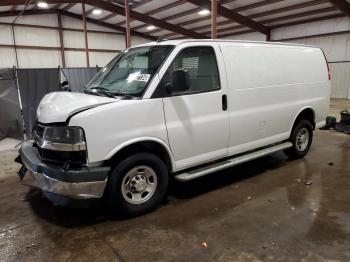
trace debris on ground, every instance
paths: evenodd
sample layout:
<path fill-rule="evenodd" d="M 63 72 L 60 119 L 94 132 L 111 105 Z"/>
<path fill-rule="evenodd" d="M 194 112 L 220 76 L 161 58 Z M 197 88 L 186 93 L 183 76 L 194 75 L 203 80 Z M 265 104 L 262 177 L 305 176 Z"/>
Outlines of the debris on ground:
<path fill-rule="evenodd" d="M 301 179 L 299 178 L 295 180 L 298 182 L 301 182 Z"/>
<path fill-rule="evenodd" d="M 337 119 L 336 118 L 331 116 L 327 116 L 326 121 L 326 125 L 320 129 L 322 130 L 326 130 L 333 129 L 339 132 L 342 132 L 346 134 L 350 134 L 350 113 L 348 110 L 344 110 L 340 112 L 341 117 L 340 122 L 336 122 Z"/>
<path fill-rule="evenodd" d="M 311 180 L 307 180 L 305 183 L 306 186 L 308 186 L 312 185 L 312 181 Z"/>
<path fill-rule="evenodd" d="M 276 244 L 274 241 L 270 241 L 262 244 L 262 248 L 265 250 L 269 248 L 273 248 Z"/>
<path fill-rule="evenodd" d="M 207 242 L 202 242 L 201 245 L 202 247 L 207 248 L 208 248 Z"/>
<path fill-rule="evenodd" d="M 249 200 L 253 197 L 249 196 L 248 195 L 247 200 Z"/>
<path fill-rule="evenodd" d="M 27 245 L 26 248 L 27 249 L 31 248 L 35 246 L 34 242 L 33 244 Z"/>

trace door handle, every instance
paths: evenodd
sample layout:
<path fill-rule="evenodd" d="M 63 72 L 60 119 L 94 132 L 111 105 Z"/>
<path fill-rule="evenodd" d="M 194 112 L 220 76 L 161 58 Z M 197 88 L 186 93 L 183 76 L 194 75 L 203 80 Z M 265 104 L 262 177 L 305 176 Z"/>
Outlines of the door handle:
<path fill-rule="evenodd" d="M 225 94 L 223 95 L 222 96 L 222 110 L 225 111 L 227 110 L 227 95 Z"/>

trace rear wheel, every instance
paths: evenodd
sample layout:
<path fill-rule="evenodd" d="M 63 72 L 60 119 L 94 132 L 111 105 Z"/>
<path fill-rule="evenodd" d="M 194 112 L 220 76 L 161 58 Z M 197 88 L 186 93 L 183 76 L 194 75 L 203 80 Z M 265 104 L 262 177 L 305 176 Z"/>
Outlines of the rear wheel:
<path fill-rule="evenodd" d="M 313 128 L 311 123 L 307 120 L 303 119 L 298 122 L 294 127 L 291 134 L 289 141 L 292 142 L 293 146 L 285 151 L 286 155 L 291 158 L 294 159 L 303 158 L 308 152 L 311 146 L 313 137 Z"/>
<path fill-rule="evenodd" d="M 168 184 L 168 174 L 166 165 L 160 158 L 150 153 L 137 153 L 123 160 L 112 170 L 106 191 L 106 195 L 109 207 L 112 212 L 128 216 L 135 216 L 149 212 L 157 207 L 162 200 L 166 192 Z"/>

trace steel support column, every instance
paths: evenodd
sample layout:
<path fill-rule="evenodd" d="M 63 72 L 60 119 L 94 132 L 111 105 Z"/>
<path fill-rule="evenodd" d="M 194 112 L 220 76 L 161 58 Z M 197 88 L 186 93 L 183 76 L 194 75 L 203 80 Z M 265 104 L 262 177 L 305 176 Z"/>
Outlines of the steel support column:
<path fill-rule="evenodd" d="M 129 7 L 128 0 L 125 0 L 125 12 L 126 24 L 125 29 L 126 27 L 126 46 L 128 49 L 131 45 L 131 41 L 130 26 L 130 20 Z"/>
<path fill-rule="evenodd" d="M 83 1 L 82 5 L 83 17 L 84 30 L 85 46 L 86 59 L 87 67 L 90 67 L 89 56 L 88 41 L 87 30 L 86 13 L 85 7 L 85 3 Z"/>
<path fill-rule="evenodd" d="M 217 37 L 217 0 L 211 0 L 211 37 L 212 39 L 216 39 Z"/>
<path fill-rule="evenodd" d="M 62 26 L 61 12 L 59 9 L 57 12 L 58 22 L 58 26 L 60 42 L 61 57 L 62 61 L 62 67 L 66 67 L 65 57 L 64 48 L 64 42 Z"/>

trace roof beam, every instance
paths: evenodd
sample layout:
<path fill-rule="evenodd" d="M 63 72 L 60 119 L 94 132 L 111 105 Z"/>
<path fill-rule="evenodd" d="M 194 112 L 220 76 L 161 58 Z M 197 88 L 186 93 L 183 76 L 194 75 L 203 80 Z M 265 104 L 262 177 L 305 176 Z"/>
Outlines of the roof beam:
<path fill-rule="evenodd" d="M 110 19 L 118 15 L 114 13 L 112 13 L 108 15 L 103 17 L 97 21 L 101 21 L 102 22 Z"/>
<path fill-rule="evenodd" d="M 329 0 L 329 2 L 340 10 L 349 17 L 350 17 L 350 3 L 345 0 Z"/>
<path fill-rule="evenodd" d="M 237 12 L 245 11 L 249 10 L 263 6 L 269 5 L 278 2 L 283 1 L 285 0 L 266 0 L 252 4 L 244 6 L 242 6 L 232 10 L 232 11 Z M 204 17 L 193 20 L 186 21 L 178 24 L 179 26 L 183 26 L 192 24 L 200 22 L 209 20 L 209 16 L 205 17 Z M 202 25 L 204 26 L 200 26 L 192 28 L 191 29 L 191 30 L 196 31 L 206 29 L 208 28 L 208 25 Z M 233 22 L 232 20 L 228 20 L 226 21 L 219 22 L 218 21 L 217 26 L 232 24 Z M 164 37 L 169 37 L 174 35 L 176 35 L 172 33 L 170 34 L 164 35 Z M 255 18 L 252 16 L 246 16 L 249 18 Z M 329 1 L 327 0 L 315 0 L 318 1 Z"/>
<path fill-rule="evenodd" d="M 104 22 L 103 22 L 90 18 L 87 17 L 86 20 L 87 22 L 101 26 L 115 30 L 125 32 L 125 28 L 121 27 L 117 27 L 111 24 Z M 38 10 L 26 10 L 20 15 L 34 15 L 49 14 L 53 14 L 57 13 L 57 11 L 53 9 L 45 9 L 47 10 L 42 9 Z M 68 16 L 79 20 L 82 20 L 82 15 L 75 14 L 70 12 L 61 10 L 62 15 Z M 17 11 L 9 12 L 11 11 L 7 11 L 5 12 L 0 12 L 0 17 L 5 17 L 16 16 L 22 11 Z M 131 30 L 132 34 L 135 35 L 148 39 L 152 40 L 156 40 L 156 37 L 155 37 L 135 31 Z"/>
<path fill-rule="evenodd" d="M 222 16 L 232 20 L 248 27 L 266 35 L 270 33 L 270 29 L 262 24 L 248 18 L 240 14 L 222 6 L 223 5 L 218 5 L 217 8 L 217 13 Z M 207 9 L 209 10 L 211 5 L 210 1 L 208 0 L 188 0 L 188 2 Z"/>
<path fill-rule="evenodd" d="M 129 5 L 129 9 L 132 9 L 137 8 L 150 2 L 154 0 L 142 0 L 138 2 L 133 1 L 133 3 Z M 118 26 L 121 26 L 125 24 L 125 21 L 123 21 L 114 25 Z M 130 19 L 130 23 L 132 20 L 134 19 Z"/>
<path fill-rule="evenodd" d="M 312 6 L 314 6 L 322 4 L 328 1 L 329 0 L 315 0 L 308 2 L 289 6 L 275 9 L 250 15 L 250 16 L 247 17 L 253 19 L 271 15 L 278 14 L 291 11 L 296 11 L 296 10 Z M 199 27 L 191 28 L 191 30 L 198 31 L 198 30 L 202 30 L 208 28 L 205 26 L 201 26 Z M 218 23 L 218 26 L 227 25 L 231 23 L 231 21 L 225 21 Z M 184 24 L 178 24 L 182 26 Z"/>
<path fill-rule="evenodd" d="M 131 8 L 136 8 L 140 6 L 144 5 L 154 0 L 142 0 L 136 3 L 131 5 Z"/>
<path fill-rule="evenodd" d="M 313 18 L 308 19 L 299 21 L 295 21 L 281 24 L 271 26 L 271 28 L 275 29 L 277 28 L 290 26 L 302 24 L 313 22 L 316 22 L 325 20 L 338 18 L 345 17 L 346 15 L 342 13 L 338 14 L 337 14 L 325 16 Z"/>
<path fill-rule="evenodd" d="M 92 15 L 92 13 L 95 8 L 93 8 L 89 9 L 89 10 L 85 12 L 85 16 L 89 16 L 91 13 Z"/>
<path fill-rule="evenodd" d="M 202 10 L 202 8 L 200 7 L 196 7 L 189 10 L 179 13 L 162 18 L 163 21 L 168 21 L 192 14 Z M 236 1 L 238 0 L 222 0 L 220 1 L 221 5 Z M 148 26 L 146 25 L 141 25 L 136 27 L 132 28 L 135 30 L 137 30 Z M 162 29 L 155 29 L 155 30 L 148 32 L 151 33 L 156 33 L 160 31 L 162 31 Z M 205 20 L 208 19 L 206 16 Z M 205 18 L 201 18 L 199 19 L 203 19 Z M 178 25 L 182 26 L 179 24 L 178 24 Z"/>
<path fill-rule="evenodd" d="M 291 15 L 286 15 L 286 16 L 269 19 L 262 20 L 261 22 L 265 24 L 273 23 L 304 17 L 308 17 L 314 15 L 330 12 L 336 10 L 336 8 L 330 7 L 329 8 L 325 8 L 314 10 L 304 12 Z M 299 21 L 295 21 L 289 22 L 285 24 L 279 25 L 272 25 L 269 27 L 273 28 L 292 25 L 300 24 L 317 21 L 325 20 L 325 18 L 323 17 L 316 17 L 318 18 L 313 18 Z M 229 28 L 224 28 L 217 31 L 220 32 L 227 32 L 225 31 L 244 29 L 244 27 L 242 26 L 236 26 Z M 233 32 L 222 35 L 220 35 L 221 37 L 226 36 L 237 35 L 237 34 L 253 32 L 253 30 L 245 30 L 242 32 Z M 339 17 L 339 13 L 335 15 L 331 15 L 328 19 L 336 17 Z M 345 16 L 342 13 L 341 16 Z"/>
<path fill-rule="evenodd" d="M 187 2 L 187 0 L 179 0 L 172 3 L 165 5 L 153 10 L 146 12 L 145 15 L 153 15 L 161 12 L 172 8 L 183 4 Z M 136 27 L 135 26 L 134 30 L 148 26 L 149 25 L 141 25 Z M 118 25 L 124 25 L 125 23 L 125 21 L 123 21 L 117 24 Z M 133 6 L 130 7 L 134 8 Z"/>
<path fill-rule="evenodd" d="M 312 22 L 322 21 L 330 19 L 345 17 L 347 15 L 343 14 L 336 14 L 334 15 L 330 15 L 321 17 L 313 18 L 297 21 L 290 22 L 277 25 L 271 26 L 272 29 L 283 27 L 291 26 L 295 25 L 304 24 Z M 225 34 L 221 34 L 220 37 L 224 37 L 236 35 L 255 32 L 254 31 L 254 30 L 247 29 L 249 30 L 245 30 L 237 32 L 233 32 Z M 270 40 L 273 41 L 275 40 Z"/>
<path fill-rule="evenodd" d="M 68 11 L 70 9 L 77 4 L 75 3 L 71 3 L 67 5 L 61 10 L 66 11 Z"/>
<path fill-rule="evenodd" d="M 179 34 L 193 38 L 197 38 L 201 39 L 206 38 L 206 36 L 202 34 L 198 33 L 192 31 L 166 22 L 161 20 L 156 19 L 150 16 L 131 10 L 130 11 L 130 18 L 149 24 L 151 24 L 167 30 L 175 32 Z M 103 9 L 107 11 L 116 13 L 125 16 L 124 7 L 120 6 L 103 1 L 95 0 L 86 0 L 85 2 L 90 5 Z"/>
<path fill-rule="evenodd" d="M 61 9 L 59 8 L 63 5 L 61 4 L 56 4 L 50 9 Z"/>
<path fill-rule="evenodd" d="M 45 9 L 47 10 L 41 9 L 43 10 L 36 9 L 34 10 L 25 10 L 23 13 L 22 10 L 12 11 L 0 12 L 0 17 L 8 17 L 22 15 L 34 15 L 47 14 L 51 14 L 56 13 L 56 10 L 50 9 Z"/>
<path fill-rule="evenodd" d="M 112 29 L 117 30 L 124 32 L 125 32 L 125 28 L 121 27 L 117 27 L 111 24 L 104 22 L 99 21 L 88 17 L 86 17 L 86 21 L 90 23 L 105 27 Z M 156 40 L 156 38 L 148 35 L 131 30 L 132 34 L 145 38 L 152 40 Z M 62 12 L 62 14 L 76 19 L 82 20 L 82 16 L 80 15 L 68 12 Z"/>
<path fill-rule="evenodd" d="M 4 6 L 21 5 L 25 5 L 27 1 L 25 0 L 1 0 L 0 2 L 0 6 Z M 75 4 L 80 2 L 82 1 L 76 0 L 47 0 L 45 1 L 49 4 L 67 3 L 75 3 Z"/>
<path fill-rule="evenodd" d="M 265 0 L 263 1 L 262 1 L 247 5 L 236 8 L 232 11 L 238 12 L 241 12 L 252 9 L 262 7 L 283 1 L 285 0 Z"/>

